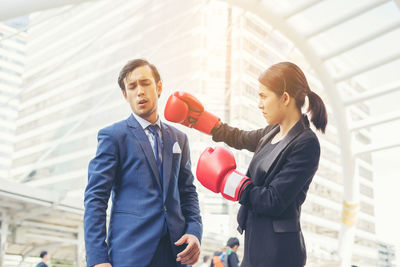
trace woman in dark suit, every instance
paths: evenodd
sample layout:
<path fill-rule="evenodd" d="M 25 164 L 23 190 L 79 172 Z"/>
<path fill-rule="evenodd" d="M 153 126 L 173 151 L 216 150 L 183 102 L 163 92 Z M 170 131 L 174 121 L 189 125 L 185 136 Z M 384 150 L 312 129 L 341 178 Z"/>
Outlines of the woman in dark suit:
<path fill-rule="evenodd" d="M 224 197 L 234 201 L 238 200 L 241 205 L 238 215 L 239 233 L 245 232 L 243 267 L 297 267 L 304 266 L 306 262 L 306 250 L 300 224 L 301 206 L 305 199 L 310 184 L 319 164 L 320 148 L 318 138 L 310 128 L 308 117 L 301 111 L 307 96 L 310 118 L 316 129 L 324 133 L 327 123 L 327 115 L 325 105 L 319 96 L 310 89 L 304 73 L 297 65 L 289 62 L 282 62 L 272 66 L 259 76 L 259 107 L 268 124 L 265 128 L 252 131 L 244 131 L 219 122 L 218 118 L 204 110 L 200 102 L 188 93 L 177 92 L 168 100 L 164 114 L 168 120 L 181 123 L 212 135 L 213 140 L 217 142 L 222 141 L 235 149 L 246 149 L 254 153 L 246 175 L 235 172 L 232 176 L 232 171 L 236 166 L 233 156 L 223 148 L 207 148 L 200 157 L 197 167 L 197 177 L 204 186 L 215 192 L 221 192 Z"/>
<path fill-rule="evenodd" d="M 301 111 L 307 97 L 309 102 L 308 111 L 311 116 L 311 121 L 318 130 L 324 133 L 327 122 L 327 115 L 324 103 L 316 93 L 310 90 L 308 83 L 304 74 L 298 66 L 289 62 L 282 62 L 269 67 L 259 78 L 259 107 L 269 126 L 263 129 L 252 131 L 243 131 L 223 123 L 211 131 L 213 141 L 222 141 L 235 149 L 246 149 L 254 153 L 246 175 L 253 182 L 248 184 L 241 194 L 239 202 L 241 206 L 238 214 L 239 232 L 245 230 L 244 255 L 241 267 L 289 267 L 304 266 L 306 262 L 306 250 L 300 224 L 301 206 L 305 199 L 310 184 L 314 175 L 317 170 L 320 156 L 320 147 L 317 136 L 310 128 L 308 118 Z"/>

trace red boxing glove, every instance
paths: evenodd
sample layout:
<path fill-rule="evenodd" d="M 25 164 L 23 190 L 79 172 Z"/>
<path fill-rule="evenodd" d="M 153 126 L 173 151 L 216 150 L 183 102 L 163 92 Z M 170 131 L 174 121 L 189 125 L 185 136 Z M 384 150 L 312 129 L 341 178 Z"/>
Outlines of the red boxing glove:
<path fill-rule="evenodd" d="M 195 97 L 188 93 L 184 92 L 180 92 L 176 91 L 168 99 L 166 106 L 165 105 L 164 115 L 167 120 L 173 122 L 180 123 L 188 127 L 196 129 L 205 133 L 209 134 L 213 128 L 218 127 L 220 123 L 219 118 L 208 112 L 204 110 L 203 106 Z"/>
<path fill-rule="evenodd" d="M 200 156 L 197 166 L 196 175 L 201 184 L 210 190 L 216 193 L 221 193 L 224 198 L 233 201 L 238 201 L 244 189 L 248 184 L 252 183 L 250 178 L 241 173 L 236 170 L 236 163 L 233 154 L 228 150 L 222 147 L 216 147 L 215 149 L 208 147 Z"/>

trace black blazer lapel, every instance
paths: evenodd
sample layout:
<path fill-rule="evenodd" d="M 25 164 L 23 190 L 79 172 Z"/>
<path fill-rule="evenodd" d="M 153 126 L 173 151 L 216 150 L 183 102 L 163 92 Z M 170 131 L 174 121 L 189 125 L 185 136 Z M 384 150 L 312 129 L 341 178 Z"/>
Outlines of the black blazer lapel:
<path fill-rule="evenodd" d="M 259 144 L 257 147 L 256 151 L 253 153 L 255 154 L 259 152 L 263 147 L 263 146 L 271 140 L 279 131 L 279 126 L 278 124 L 274 126 L 265 136 L 260 139 Z"/>
<path fill-rule="evenodd" d="M 132 129 L 132 133 L 133 135 L 138 141 L 150 165 L 159 187 L 161 189 L 160 177 L 157 166 L 155 157 L 149 141 L 144 131 L 132 114 L 126 121 L 127 121 L 128 126 Z"/>
<path fill-rule="evenodd" d="M 161 123 L 162 132 L 163 144 L 162 160 L 163 162 L 163 201 L 165 202 L 167 194 L 171 176 L 172 161 L 172 157 L 174 141 L 171 136 L 171 134 L 169 130 L 165 124 Z"/>
<path fill-rule="evenodd" d="M 309 127 L 309 123 L 306 115 L 302 115 L 301 119 L 296 123 L 288 133 L 274 148 L 270 153 L 266 155 L 265 160 L 265 165 L 263 165 L 263 168 L 267 174 L 269 170 L 283 150 L 301 133 L 307 128 Z M 266 142 L 270 141 L 275 134 L 279 131 L 279 124 L 273 130 L 264 137 L 261 139 L 263 143 L 259 148 L 258 153 L 260 153 L 262 149 Z"/>

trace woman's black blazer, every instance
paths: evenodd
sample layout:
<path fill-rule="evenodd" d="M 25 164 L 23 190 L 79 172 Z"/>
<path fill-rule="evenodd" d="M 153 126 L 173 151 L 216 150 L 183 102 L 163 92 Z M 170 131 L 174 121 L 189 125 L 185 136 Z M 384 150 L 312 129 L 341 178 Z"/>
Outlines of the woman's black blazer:
<path fill-rule="evenodd" d="M 251 131 L 245 131 L 223 124 L 212 131 L 213 140 L 217 142 L 222 141 L 235 149 L 246 149 L 254 153 L 246 175 L 250 177 L 253 183 L 248 186 L 243 192 L 240 201 L 241 206 L 237 217 L 239 225 L 237 230 L 241 233 L 245 230 L 244 256 L 241 267 L 291 267 L 304 266 L 306 261 L 306 250 L 300 224 L 300 218 L 301 206 L 305 199 L 309 186 L 318 167 L 320 155 L 320 147 L 318 139 L 314 132 L 310 129 L 308 120 L 306 115 L 302 115 L 301 119 L 297 122 L 283 139 L 269 152 L 263 149 L 279 131 L 279 125 L 270 125 L 263 129 Z"/>

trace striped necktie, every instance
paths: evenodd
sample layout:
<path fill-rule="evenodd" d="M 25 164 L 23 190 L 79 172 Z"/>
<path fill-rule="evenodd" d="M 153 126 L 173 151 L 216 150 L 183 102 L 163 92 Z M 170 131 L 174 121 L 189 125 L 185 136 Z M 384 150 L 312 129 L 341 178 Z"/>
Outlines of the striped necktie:
<path fill-rule="evenodd" d="M 163 177 L 162 168 L 162 162 L 160 157 L 160 153 L 162 149 L 161 146 L 161 141 L 159 133 L 159 129 L 158 125 L 150 125 L 146 128 L 151 132 L 153 139 L 153 152 L 154 152 L 157 165 L 160 176 L 161 184 L 162 184 Z"/>

